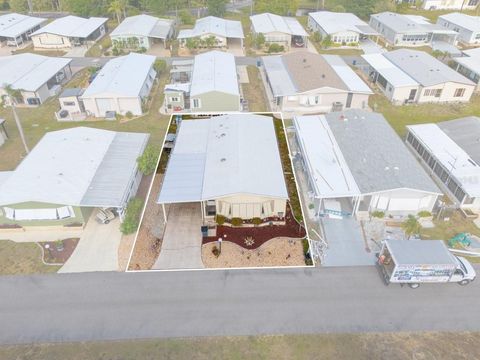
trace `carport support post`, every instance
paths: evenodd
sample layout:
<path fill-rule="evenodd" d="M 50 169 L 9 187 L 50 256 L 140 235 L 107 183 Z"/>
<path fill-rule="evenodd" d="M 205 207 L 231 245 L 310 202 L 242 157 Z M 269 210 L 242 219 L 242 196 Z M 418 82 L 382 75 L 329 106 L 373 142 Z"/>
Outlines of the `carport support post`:
<path fill-rule="evenodd" d="M 165 205 L 166 204 L 162 203 L 162 210 L 164 219 L 164 223 L 167 223 L 167 218 L 166 214 Z"/>

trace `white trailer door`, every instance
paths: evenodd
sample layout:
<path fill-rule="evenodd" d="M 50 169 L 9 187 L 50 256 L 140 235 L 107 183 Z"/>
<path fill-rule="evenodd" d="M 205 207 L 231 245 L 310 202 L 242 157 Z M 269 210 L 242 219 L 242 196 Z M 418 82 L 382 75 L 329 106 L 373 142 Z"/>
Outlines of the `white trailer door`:
<path fill-rule="evenodd" d="M 105 116 L 106 112 L 111 111 L 115 111 L 115 108 L 112 103 L 113 103 L 113 99 L 105 98 L 97 98 L 96 101 L 97 106 L 99 113 L 100 116 Z"/>

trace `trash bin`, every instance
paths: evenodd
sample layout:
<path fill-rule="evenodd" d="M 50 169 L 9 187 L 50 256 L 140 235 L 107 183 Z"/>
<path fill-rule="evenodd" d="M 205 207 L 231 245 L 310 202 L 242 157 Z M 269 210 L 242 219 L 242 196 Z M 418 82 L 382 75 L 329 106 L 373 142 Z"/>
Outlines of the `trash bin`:
<path fill-rule="evenodd" d="M 207 237 L 208 235 L 208 226 L 201 226 L 201 229 L 202 237 Z"/>

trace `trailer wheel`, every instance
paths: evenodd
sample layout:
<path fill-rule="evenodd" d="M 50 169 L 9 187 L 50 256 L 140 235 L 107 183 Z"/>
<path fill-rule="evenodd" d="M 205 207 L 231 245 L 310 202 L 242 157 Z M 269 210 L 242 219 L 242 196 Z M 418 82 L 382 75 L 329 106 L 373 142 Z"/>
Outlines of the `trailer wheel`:
<path fill-rule="evenodd" d="M 416 289 L 421 286 L 420 285 L 419 283 L 409 283 L 408 286 L 413 289 Z"/>
<path fill-rule="evenodd" d="M 470 282 L 471 281 L 467 279 L 463 279 L 465 280 L 461 280 L 461 281 L 457 283 L 460 285 L 464 286 L 469 284 Z"/>

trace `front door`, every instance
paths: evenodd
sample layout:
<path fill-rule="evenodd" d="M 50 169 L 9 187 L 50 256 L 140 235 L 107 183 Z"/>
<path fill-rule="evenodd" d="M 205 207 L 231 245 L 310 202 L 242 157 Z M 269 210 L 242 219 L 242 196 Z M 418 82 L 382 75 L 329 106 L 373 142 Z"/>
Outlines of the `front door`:
<path fill-rule="evenodd" d="M 348 93 L 347 98 L 346 104 L 346 108 L 350 108 L 351 106 L 352 101 L 353 97 L 353 94 L 352 93 Z"/>
<path fill-rule="evenodd" d="M 410 92 L 408 100 L 410 101 L 414 101 L 416 96 L 417 91 L 416 89 L 412 89 Z"/>

